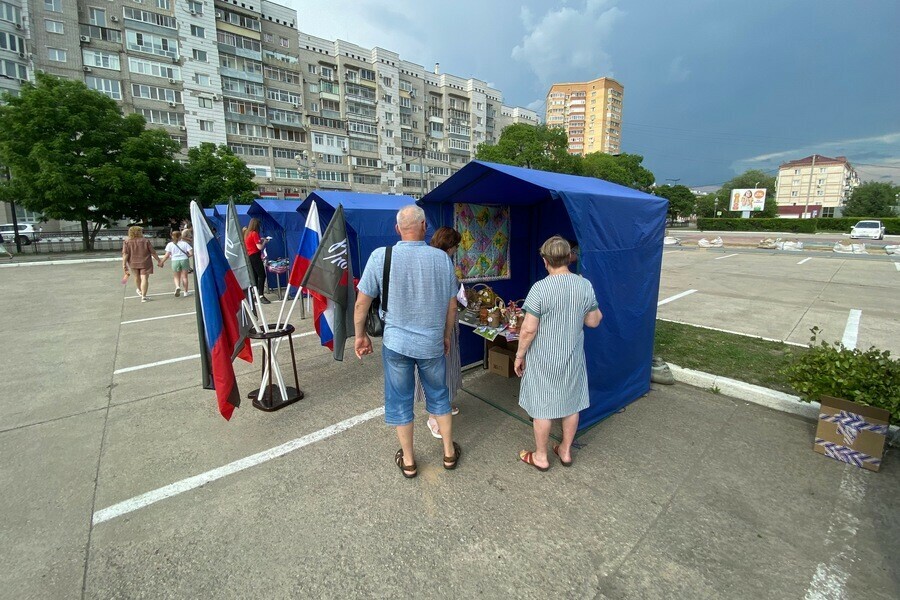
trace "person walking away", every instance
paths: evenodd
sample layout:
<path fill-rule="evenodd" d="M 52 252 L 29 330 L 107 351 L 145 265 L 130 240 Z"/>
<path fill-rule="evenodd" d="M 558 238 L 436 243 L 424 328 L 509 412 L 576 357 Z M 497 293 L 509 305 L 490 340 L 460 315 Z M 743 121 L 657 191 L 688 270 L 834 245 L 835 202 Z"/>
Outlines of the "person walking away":
<path fill-rule="evenodd" d="M 262 304 L 270 304 L 270 301 L 265 297 L 264 293 L 266 278 L 265 266 L 262 257 L 262 252 L 265 247 L 271 238 L 260 238 L 260 222 L 258 218 L 252 218 L 247 226 L 244 239 L 253 278 L 256 287 Z"/>
<path fill-rule="evenodd" d="M 13 259 L 13 255 L 6 249 L 3 238 L 2 233 L 0 233 L 0 253 L 6 254 L 11 261 Z"/>
<path fill-rule="evenodd" d="M 564 238 L 555 235 L 541 246 L 540 251 L 548 276 L 534 284 L 528 294 L 523 307 L 525 315 L 520 331 L 514 366 L 516 374 L 522 378 L 519 404 L 533 419 L 535 451 L 520 451 L 518 459 L 544 472 L 550 467 L 547 449 L 553 419 L 562 419 L 562 442 L 552 448 L 564 467 L 573 464 L 572 445 L 577 429 L 580 411 L 589 407 L 588 386 L 584 350 L 584 327 L 598 327 L 602 319 L 595 293 L 589 280 L 574 274 L 568 269 L 571 259 L 571 247 Z"/>
<path fill-rule="evenodd" d="M 142 226 L 133 226 L 128 229 L 128 237 L 123 243 L 122 259 L 125 275 L 133 274 L 136 287 L 142 302 L 146 302 L 150 300 L 148 295 L 149 275 L 153 273 L 153 265 L 154 259 L 158 264 L 160 259 L 150 240 L 144 237 Z"/>
<path fill-rule="evenodd" d="M 455 417 L 459 412 L 459 408 L 454 404 L 458 390 L 462 387 L 461 380 L 461 364 L 459 350 L 459 323 L 456 319 L 451 332 L 450 347 L 446 360 L 446 381 L 452 409 L 451 414 Z M 447 253 L 452 262 L 461 240 L 461 233 L 449 227 L 440 227 L 432 236 L 430 245 Z M 425 401 L 425 393 L 417 370 L 416 375 L 416 387 L 415 400 L 417 404 Z M 441 439 L 440 428 L 434 416 L 429 415 L 427 425 L 432 435 L 436 438 Z M 458 289 L 458 281 L 453 286 Z"/>
<path fill-rule="evenodd" d="M 165 249 L 165 254 L 158 265 L 162 268 L 170 258 L 172 262 L 173 278 L 175 285 L 175 298 L 180 297 L 182 293 L 186 296 L 189 292 L 189 279 L 188 275 L 190 268 L 190 258 L 193 254 L 190 244 L 182 240 L 182 233 L 174 230 L 171 234 L 171 240 L 167 245 Z"/>
<path fill-rule="evenodd" d="M 446 381 L 446 355 L 450 349 L 452 331 L 456 318 L 456 279 L 452 263 L 447 253 L 425 244 L 426 223 L 424 212 L 419 206 L 409 205 L 399 211 L 395 228 L 402 240 L 393 247 L 390 267 L 382 353 L 385 385 L 385 423 L 395 427 L 400 446 L 393 460 L 406 478 L 416 477 L 418 473 L 413 444 L 415 370 L 418 369 L 424 390 L 427 411 L 436 418 L 442 435 L 443 453 L 443 467 L 448 470 L 456 469 L 462 452 L 459 445 L 453 441 L 451 406 Z M 355 336 L 355 353 L 359 359 L 373 352 L 372 343 L 365 330 L 366 318 L 373 299 L 384 294 L 383 277 L 386 248 L 378 248 L 370 255 L 359 284 L 354 314 Z"/>

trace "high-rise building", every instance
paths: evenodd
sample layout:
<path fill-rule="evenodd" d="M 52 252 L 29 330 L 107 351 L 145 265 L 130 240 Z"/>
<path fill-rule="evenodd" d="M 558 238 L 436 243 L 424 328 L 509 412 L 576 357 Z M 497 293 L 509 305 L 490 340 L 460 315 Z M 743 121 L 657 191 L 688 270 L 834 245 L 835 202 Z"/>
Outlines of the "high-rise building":
<path fill-rule="evenodd" d="M 551 127 L 563 127 L 567 132 L 569 153 L 580 155 L 596 152 L 615 154 L 620 153 L 621 143 L 621 125 L 624 87 L 614 79 L 603 77 L 591 81 L 580 83 L 561 83 L 553 84 L 548 92 L 546 104 L 546 124 Z"/>
<path fill-rule="evenodd" d="M 856 172 L 845 157 L 841 156 L 834 158 L 818 155 L 813 155 L 798 160 L 786 162 L 780 166 L 776 184 L 776 198 L 779 216 L 803 218 L 812 217 L 841 217 L 842 209 L 853 190 L 860 185 L 860 180 Z"/>
<path fill-rule="evenodd" d="M 404 60 L 396 53 L 379 47 L 368 49 L 340 40 L 327 40 L 297 31 L 297 11 L 267 0 L 111 0 L 98 4 L 80 0 L 0 0 L 0 90 L 16 92 L 23 80 L 33 80 L 35 70 L 77 80 L 119 102 L 126 113 L 141 113 L 150 126 L 162 128 L 181 144 L 183 151 L 204 142 L 226 144 L 253 169 L 262 196 L 298 197 L 315 188 L 421 195 L 445 180 L 473 157 L 478 144 L 498 141 L 503 123 L 538 119 L 534 112 L 502 106 L 502 93 L 478 79 L 457 77 Z"/>

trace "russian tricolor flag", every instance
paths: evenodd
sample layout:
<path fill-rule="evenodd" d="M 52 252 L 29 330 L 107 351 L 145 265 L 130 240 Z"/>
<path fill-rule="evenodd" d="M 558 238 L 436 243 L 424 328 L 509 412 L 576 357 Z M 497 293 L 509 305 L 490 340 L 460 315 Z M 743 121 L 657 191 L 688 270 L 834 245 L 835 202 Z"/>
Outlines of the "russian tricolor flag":
<path fill-rule="evenodd" d="M 314 256 L 321 242 L 322 234 L 316 202 L 312 201 L 288 280 L 289 285 L 299 288 L 312 262 Z M 318 293 L 308 290 L 313 299 L 313 305 L 314 327 L 321 340 L 321 344 L 333 351 L 333 332 L 334 308 L 331 301 Z"/>
<path fill-rule="evenodd" d="M 191 216 L 194 234 L 194 259 L 203 338 L 210 356 L 210 367 L 220 413 L 227 419 L 231 418 L 234 408 L 240 405 L 240 398 L 232 362 L 235 356 L 248 356 L 249 343 L 241 329 L 239 320 L 244 294 L 219 245 L 212 233 L 197 202 L 191 202 Z"/>

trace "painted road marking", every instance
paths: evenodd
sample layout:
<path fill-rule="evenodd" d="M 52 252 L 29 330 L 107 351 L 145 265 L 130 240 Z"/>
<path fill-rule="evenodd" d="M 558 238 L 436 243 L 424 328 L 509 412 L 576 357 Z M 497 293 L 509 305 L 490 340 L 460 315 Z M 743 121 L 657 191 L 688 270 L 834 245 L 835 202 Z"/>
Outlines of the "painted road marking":
<path fill-rule="evenodd" d="M 863 477 L 861 468 L 851 465 L 845 465 L 836 503 L 827 521 L 829 525 L 822 548 L 829 555 L 828 562 L 819 563 L 812 577 L 804 600 L 842 600 L 847 597 L 845 587 L 849 576 L 848 567 L 856 561 L 856 550 L 852 542 L 860 525 L 860 519 L 853 513 L 862 505 L 866 491 L 866 481 Z"/>
<path fill-rule="evenodd" d="M 797 263 L 799 265 L 801 265 L 807 262 L 808 261 L 812 260 L 812 257 L 809 257 L 802 260 Z"/>
<path fill-rule="evenodd" d="M 60 266 L 89 263 L 112 262 L 121 262 L 121 257 L 114 258 L 79 259 L 64 260 L 9 263 L 0 265 L 0 268 L 15 268 L 35 266 Z"/>
<path fill-rule="evenodd" d="M 171 315 L 162 316 L 140 319 L 134 320 L 124 321 L 120 323 L 120 325 L 137 323 L 164 319 L 180 317 L 184 316 L 195 315 L 197 312 L 189 312 L 187 313 L 182 313 Z"/>
<path fill-rule="evenodd" d="M 172 296 L 174 299 L 174 292 L 168 292 L 164 293 L 155 293 L 147 294 L 148 297 L 165 296 Z M 137 299 L 141 297 L 142 296 L 136 295 L 134 296 L 127 296 L 123 299 Z"/>
<path fill-rule="evenodd" d="M 849 349 L 855 349 L 858 341 L 858 333 L 862 311 L 857 309 L 851 309 L 849 313 L 842 340 L 842 344 Z"/>
<path fill-rule="evenodd" d="M 715 258 L 714 260 L 719 260 L 724 259 L 735 256 L 736 256 L 740 255 L 736 253 L 735 254 L 731 254 Z"/>
<path fill-rule="evenodd" d="M 113 374 L 115 375 L 142 370 L 189 360 L 192 360 L 200 358 L 200 353 L 192 355 L 169 359 L 115 370 Z M 295 339 L 317 334 L 315 331 L 311 331 L 292 335 L 291 337 Z M 263 343 L 253 343 L 252 347 L 262 347 Z"/>
<path fill-rule="evenodd" d="M 894 264 L 898 272 L 899 270 L 900 272 L 900 263 L 895 262 Z"/>
<path fill-rule="evenodd" d="M 279 457 L 316 442 L 320 441 L 384 414 L 384 407 L 379 407 L 335 424 L 310 434 L 195 476 L 187 478 L 100 510 L 94 513 L 92 523 L 96 525 L 135 511 L 157 502 L 197 488 L 211 482 Z"/>
<path fill-rule="evenodd" d="M 670 302 L 674 301 L 691 294 L 696 292 L 698 290 L 692 289 L 675 295 L 658 302 L 658 306 L 661 306 Z"/>

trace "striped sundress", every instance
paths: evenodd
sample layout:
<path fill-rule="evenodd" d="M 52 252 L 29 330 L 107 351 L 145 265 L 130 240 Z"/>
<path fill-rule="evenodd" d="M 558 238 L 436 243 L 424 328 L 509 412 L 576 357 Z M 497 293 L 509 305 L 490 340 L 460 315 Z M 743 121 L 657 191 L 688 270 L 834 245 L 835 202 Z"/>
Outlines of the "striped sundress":
<path fill-rule="evenodd" d="M 590 281 L 577 275 L 569 273 L 549 276 L 534 284 L 527 296 L 523 310 L 539 319 L 538 331 L 525 356 L 525 372 L 521 384 L 519 404 L 533 419 L 559 419 L 588 408 L 589 400 L 584 348 L 584 317 L 599 306 Z"/>
<path fill-rule="evenodd" d="M 455 402 L 457 392 L 461 387 L 461 365 L 459 349 L 459 325 L 457 322 L 451 332 L 449 355 L 446 358 L 446 381 L 449 391 L 450 403 Z M 419 378 L 418 369 L 415 370 L 415 402 L 425 402 L 424 389 Z"/>

